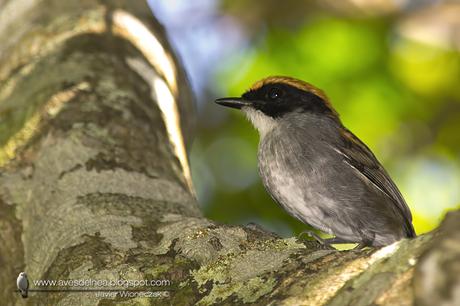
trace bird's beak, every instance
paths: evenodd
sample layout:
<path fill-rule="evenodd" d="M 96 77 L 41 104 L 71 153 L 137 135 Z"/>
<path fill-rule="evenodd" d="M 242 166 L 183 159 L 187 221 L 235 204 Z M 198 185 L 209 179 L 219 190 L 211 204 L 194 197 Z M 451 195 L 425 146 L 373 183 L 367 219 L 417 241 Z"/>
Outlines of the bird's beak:
<path fill-rule="evenodd" d="M 233 108 L 240 109 L 245 106 L 251 106 L 252 104 L 251 102 L 242 98 L 236 97 L 231 97 L 229 98 L 224 98 L 216 99 L 215 102 L 217 104 Z"/>

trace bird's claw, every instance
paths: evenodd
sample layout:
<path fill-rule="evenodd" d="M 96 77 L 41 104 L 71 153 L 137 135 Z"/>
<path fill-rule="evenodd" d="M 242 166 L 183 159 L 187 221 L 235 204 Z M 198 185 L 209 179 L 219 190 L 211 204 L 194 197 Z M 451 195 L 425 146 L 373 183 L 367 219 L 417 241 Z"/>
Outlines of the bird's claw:
<path fill-rule="evenodd" d="M 311 231 L 304 231 L 300 233 L 297 238 L 300 240 L 301 240 L 303 235 L 307 235 L 308 237 L 312 238 L 321 245 L 325 247 L 326 249 L 335 250 L 337 250 L 333 247 L 326 241 L 320 237 L 315 233 Z"/>

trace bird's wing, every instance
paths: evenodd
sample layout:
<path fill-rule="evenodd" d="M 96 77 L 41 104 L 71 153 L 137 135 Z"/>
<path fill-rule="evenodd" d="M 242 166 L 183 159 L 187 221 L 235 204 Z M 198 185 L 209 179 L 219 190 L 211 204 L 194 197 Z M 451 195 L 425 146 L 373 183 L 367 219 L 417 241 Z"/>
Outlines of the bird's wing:
<path fill-rule="evenodd" d="M 348 163 L 363 175 L 363 179 L 366 179 L 392 200 L 396 207 L 401 213 L 404 218 L 406 231 L 409 237 L 415 237 L 415 232 L 412 223 L 412 218 L 411 213 L 399 190 L 383 167 L 376 158 L 369 148 L 355 136 L 352 132 L 345 128 L 341 132 L 343 140 L 345 145 L 340 150 L 341 155 L 344 156 L 346 162 Z"/>

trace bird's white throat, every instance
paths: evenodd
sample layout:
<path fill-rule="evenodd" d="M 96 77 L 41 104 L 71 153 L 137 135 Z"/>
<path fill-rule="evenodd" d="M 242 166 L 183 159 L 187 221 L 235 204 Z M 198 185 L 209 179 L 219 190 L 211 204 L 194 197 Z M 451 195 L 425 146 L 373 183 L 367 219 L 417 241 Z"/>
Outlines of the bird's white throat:
<path fill-rule="evenodd" d="M 251 107 L 244 107 L 241 109 L 248 119 L 259 132 L 261 138 L 262 138 L 270 132 L 277 125 L 277 121 L 274 119 L 266 115 L 262 112 Z"/>

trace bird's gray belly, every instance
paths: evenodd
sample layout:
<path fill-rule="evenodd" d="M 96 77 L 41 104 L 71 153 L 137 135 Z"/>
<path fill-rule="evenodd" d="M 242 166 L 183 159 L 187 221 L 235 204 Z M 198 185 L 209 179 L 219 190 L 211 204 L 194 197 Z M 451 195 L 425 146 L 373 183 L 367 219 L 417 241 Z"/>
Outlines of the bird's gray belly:
<path fill-rule="evenodd" d="M 283 154 L 271 146 L 268 148 L 260 148 L 259 153 L 259 170 L 261 178 L 265 187 L 272 197 L 290 214 L 303 222 L 328 233 L 334 233 L 331 227 L 332 217 L 336 223 L 338 221 L 333 217 L 334 211 L 328 208 L 337 206 L 336 200 L 330 193 L 327 187 L 327 171 L 324 171 L 327 161 L 319 158 L 313 162 L 300 158 L 296 158 L 294 154 Z"/>
<path fill-rule="evenodd" d="M 261 165 L 259 170 L 265 187 L 272 196 L 287 212 L 306 223 L 312 222 L 312 217 L 321 217 L 318 215 L 319 211 L 316 207 L 314 197 L 311 191 L 314 187 L 307 185 L 301 186 L 294 177 L 284 172 L 281 168 L 276 165 Z"/>
<path fill-rule="evenodd" d="M 265 187 L 274 200 L 280 204 L 287 212 L 301 221 L 327 233 L 332 234 L 349 241 L 360 241 L 365 234 L 361 233 L 356 217 L 357 205 L 362 202 L 362 197 L 366 191 L 364 186 L 356 175 L 353 175 L 343 162 L 333 156 L 335 152 L 322 150 L 322 154 L 311 152 L 297 146 L 295 142 L 277 138 L 277 141 L 265 141 L 260 144 L 258 156 L 259 162 L 259 170 L 261 178 Z M 366 208 L 362 208 L 361 212 L 367 215 Z M 319 148 L 312 144 L 312 148 Z"/>
<path fill-rule="evenodd" d="M 282 143 L 273 143 L 268 147 L 259 149 L 259 172 L 264 185 L 269 193 L 287 212 L 301 221 L 327 233 L 332 234 L 345 240 L 357 242 L 364 241 L 375 241 L 381 245 L 389 244 L 395 241 L 397 236 L 392 232 L 393 228 L 389 226 L 383 210 L 385 206 L 378 194 L 369 191 L 356 175 L 347 168 L 346 164 L 325 155 L 320 156 L 316 155 L 294 154 L 296 148 L 281 148 Z"/>

